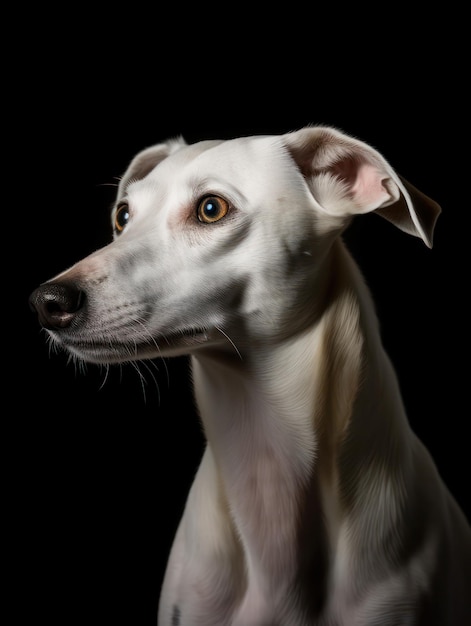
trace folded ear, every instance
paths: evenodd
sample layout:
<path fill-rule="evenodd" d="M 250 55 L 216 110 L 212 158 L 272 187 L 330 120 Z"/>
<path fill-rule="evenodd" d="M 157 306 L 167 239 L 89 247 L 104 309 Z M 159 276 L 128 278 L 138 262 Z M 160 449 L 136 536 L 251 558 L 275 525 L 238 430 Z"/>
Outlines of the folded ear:
<path fill-rule="evenodd" d="M 177 151 L 182 147 L 187 145 L 183 137 L 179 137 L 151 146 L 141 151 L 133 158 L 121 179 L 118 189 L 118 198 L 122 196 L 127 186 L 130 182 L 142 179 L 160 162 L 166 158 L 171 154 Z"/>
<path fill-rule="evenodd" d="M 305 178 L 314 197 L 322 210 L 328 215 L 341 218 L 374 211 L 402 230 L 423 240 L 428 247 L 432 247 L 434 226 L 441 210 L 439 205 L 402 178 L 398 176 L 381 154 L 367 144 L 330 127 L 312 126 L 282 136 L 286 145 Z"/>

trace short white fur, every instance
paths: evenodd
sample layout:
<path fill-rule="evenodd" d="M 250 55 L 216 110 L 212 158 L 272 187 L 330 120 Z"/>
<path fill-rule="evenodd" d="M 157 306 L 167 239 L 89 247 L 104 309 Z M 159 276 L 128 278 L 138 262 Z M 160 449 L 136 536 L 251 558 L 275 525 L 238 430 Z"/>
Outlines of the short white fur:
<path fill-rule="evenodd" d="M 99 364 L 186 354 L 191 358 L 194 392 L 207 443 L 171 550 L 159 604 L 158 626 L 461 626 L 471 623 L 471 531 L 467 520 L 442 481 L 430 455 L 408 424 L 395 371 L 383 348 L 374 304 L 362 276 L 341 238 L 354 216 L 374 211 L 431 248 L 439 206 L 400 177 L 374 148 L 334 128 L 314 126 L 278 136 L 249 137 L 187 145 L 181 137 L 149 148 L 135 156 L 121 179 L 113 216 L 124 202 L 130 217 L 113 242 L 38 288 L 31 300 L 52 340 L 78 358 Z M 209 195 L 223 198 L 230 205 L 226 215 L 213 223 L 199 222 L 197 210 L 201 199 Z"/>

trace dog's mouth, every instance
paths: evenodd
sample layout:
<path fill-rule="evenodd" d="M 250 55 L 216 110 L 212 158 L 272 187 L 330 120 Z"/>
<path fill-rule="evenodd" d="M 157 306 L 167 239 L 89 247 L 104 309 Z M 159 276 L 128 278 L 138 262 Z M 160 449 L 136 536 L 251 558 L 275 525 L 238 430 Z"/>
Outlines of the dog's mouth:
<path fill-rule="evenodd" d="M 84 361 L 102 364 L 120 363 L 145 359 L 170 356 L 176 356 L 188 354 L 204 346 L 214 345 L 223 339 L 224 335 L 215 330 L 195 327 L 172 332 L 168 334 L 157 337 L 150 336 L 144 340 L 140 338 L 122 340 L 114 337 L 98 336 L 73 335 L 49 331 L 52 339 L 63 348 Z"/>

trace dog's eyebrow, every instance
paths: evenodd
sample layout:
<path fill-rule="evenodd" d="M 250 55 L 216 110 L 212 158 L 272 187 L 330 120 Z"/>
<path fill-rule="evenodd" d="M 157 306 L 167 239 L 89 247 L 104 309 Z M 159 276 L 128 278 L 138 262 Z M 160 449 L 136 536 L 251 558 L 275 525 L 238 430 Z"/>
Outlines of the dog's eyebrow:
<path fill-rule="evenodd" d="M 193 197 L 196 199 L 203 195 L 212 193 L 223 196 L 231 202 L 235 206 L 239 208 L 246 205 L 248 201 L 247 197 L 238 188 L 228 181 L 218 177 L 213 177 L 207 176 L 203 178 L 198 178 L 194 177 L 190 182 L 190 186 L 193 187 Z"/>
<path fill-rule="evenodd" d="M 167 187 L 159 181 L 147 178 L 142 179 L 136 179 L 130 180 L 123 192 L 117 199 L 115 205 L 116 206 L 123 202 L 127 202 L 131 205 L 137 203 L 141 199 L 151 198 L 153 204 L 158 203 L 163 201 L 167 192 Z"/>

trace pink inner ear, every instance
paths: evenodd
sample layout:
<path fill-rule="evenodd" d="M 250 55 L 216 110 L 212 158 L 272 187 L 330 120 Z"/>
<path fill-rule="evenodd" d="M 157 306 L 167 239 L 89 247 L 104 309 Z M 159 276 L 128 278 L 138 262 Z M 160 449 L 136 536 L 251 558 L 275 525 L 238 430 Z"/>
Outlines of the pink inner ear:
<path fill-rule="evenodd" d="M 351 188 L 355 203 L 365 212 L 373 210 L 384 204 L 385 202 L 393 199 L 387 188 L 383 183 L 387 178 L 384 171 L 380 171 L 374 166 L 369 163 L 360 163 L 357 169 L 356 178 Z"/>

